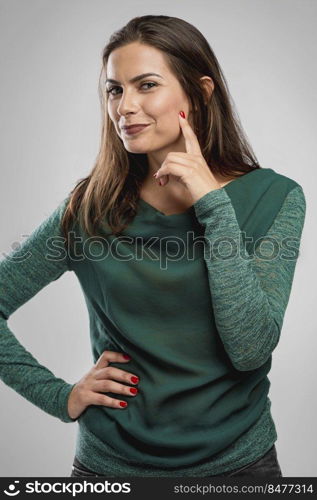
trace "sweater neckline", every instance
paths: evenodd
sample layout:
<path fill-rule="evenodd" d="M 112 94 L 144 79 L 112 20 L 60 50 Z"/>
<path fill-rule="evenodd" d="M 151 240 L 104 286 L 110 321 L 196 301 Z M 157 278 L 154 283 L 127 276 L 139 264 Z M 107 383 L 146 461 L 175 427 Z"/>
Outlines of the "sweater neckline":
<path fill-rule="evenodd" d="M 186 219 L 193 214 L 195 210 L 195 206 L 196 202 L 184 211 L 179 213 L 173 214 L 164 214 L 163 212 L 141 198 L 139 198 L 139 204 L 149 211 L 154 213 L 159 216 L 160 216 L 166 220 L 171 220 L 175 219 L 179 220 L 182 219 Z M 251 171 L 232 180 L 220 189 L 228 190 L 230 191 L 233 185 L 235 185 L 240 182 L 245 178 L 253 174 L 258 171 L 262 170 L 270 170 L 272 169 L 262 167 L 259 169 L 255 169 Z"/>
<path fill-rule="evenodd" d="M 150 210 L 155 212 L 162 216 L 163 217 L 170 218 L 186 216 L 194 210 L 194 206 L 192 205 L 187 209 L 183 212 L 181 212 L 174 214 L 166 214 L 161 211 L 141 198 L 139 198 L 139 203 Z"/>

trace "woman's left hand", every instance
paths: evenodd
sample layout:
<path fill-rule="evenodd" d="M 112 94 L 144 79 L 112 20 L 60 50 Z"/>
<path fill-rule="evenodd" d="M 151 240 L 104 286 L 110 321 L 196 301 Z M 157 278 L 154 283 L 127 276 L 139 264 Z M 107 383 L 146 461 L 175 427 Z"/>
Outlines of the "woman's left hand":
<path fill-rule="evenodd" d="M 180 127 L 185 140 L 186 153 L 182 152 L 172 152 L 168 153 L 164 161 L 159 169 L 153 176 L 158 180 L 163 177 L 162 187 L 168 183 L 168 175 L 172 175 L 176 177 L 178 181 L 185 185 L 192 197 L 194 203 L 210 191 L 221 188 L 221 186 L 216 180 L 205 160 L 202 154 L 198 140 L 187 119 L 182 117 L 179 113 Z"/>

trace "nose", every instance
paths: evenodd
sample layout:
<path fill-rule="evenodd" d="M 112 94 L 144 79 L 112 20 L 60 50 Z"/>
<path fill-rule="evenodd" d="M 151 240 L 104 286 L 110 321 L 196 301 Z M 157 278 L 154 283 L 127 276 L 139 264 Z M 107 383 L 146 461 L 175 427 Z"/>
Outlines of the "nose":
<path fill-rule="evenodd" d="M 132 92 L 134 91 L 128 92 L 129 91 L 124 92 L 123 90 L 117 109 L 117 113 L 120 115 L 124 115 L 123 116 L 129 113 L 135 113 L 137 110 L 139 106 L 137 99 L 137 96 Z"/>

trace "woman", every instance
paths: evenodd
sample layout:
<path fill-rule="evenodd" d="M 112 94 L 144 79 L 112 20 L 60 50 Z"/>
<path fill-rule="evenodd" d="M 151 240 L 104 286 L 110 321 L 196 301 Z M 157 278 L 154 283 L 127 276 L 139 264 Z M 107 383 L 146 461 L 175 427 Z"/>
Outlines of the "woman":
<path fill-rule="evenodd" d="M 274 445 L 277 435 L 270 409 L 268 373 L 271 367 L 272 353 L 278 343 L 291 288 L 305 216 L 306 203 L 302 187 L 295 181 L 268 168 L 260 167 L 234 115 L 225 80 L 215 55 L 201 33 L 193 26 L 179 18 L 164 16 L 136 17 L 113 35 L 103 52 L 102 82 L 100 89 L 103 121 L 100 151 L 92 172 L 78 183 L 70 194 L 18 249 L 1 262 L 1 376 L 4 382 L 42 409 L 66 422 L 78 421 L 79 427 L 72 476 L 117 476 L 192 477 L 227 476 L 282 477 Z M 68 384 L 41 365 L 22 347 L 6 324 L 9 315 L 50 282 L 57 279 L 67 270 L 75 272 L 83 291 L 89 312 L 93 367 L 77 383 Z M 52 252 L 47 254 L 48 239 L 53 237 Z"/>

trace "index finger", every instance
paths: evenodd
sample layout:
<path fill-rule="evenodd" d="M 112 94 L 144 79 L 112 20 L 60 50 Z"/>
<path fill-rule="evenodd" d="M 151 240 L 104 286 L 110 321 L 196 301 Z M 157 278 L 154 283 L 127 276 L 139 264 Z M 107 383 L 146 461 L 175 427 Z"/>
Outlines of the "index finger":
<path fill-rule="evenodd" d="M 95 368 L 101 368 L 106 367 L 110 364 L 108 363 L 114 362 L 121 363 L 125 361 L 129 361 L 131 358 L 129 359 L 125 358 L 125 354 L 113 351 L 106 350 L 105 352 L 104 350 L 95 364 Z"/>
<path fill-rule="evenodd" d="M 185 118 L 179 113 L 179 119 L 182 132 L 184 136 L 185 142 L 186 152 L 190 154 L 202 154 L 199 142 L 195 133 L 194 132 L 187 119 Z"/>

